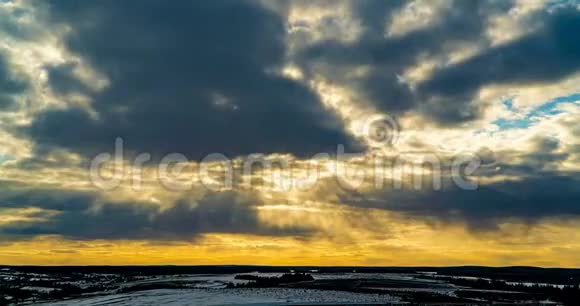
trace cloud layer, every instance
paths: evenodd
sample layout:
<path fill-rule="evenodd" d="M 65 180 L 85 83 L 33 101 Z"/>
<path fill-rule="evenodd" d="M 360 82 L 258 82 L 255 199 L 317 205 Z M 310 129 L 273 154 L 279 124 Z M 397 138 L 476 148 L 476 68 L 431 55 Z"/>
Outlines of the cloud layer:
<path fill-rule="evenodd" d="M 420 254 L 444 256 L 437 245 L 449 245 L 460 230 L 463 240 L 499 252 L 508 234 L 519 240 L 533 240 L 525 251 L 536 263 L 535 250 L 540 243 L 558 245 L 571 238 L 580 218 L 580 39 L 580 4 L 576 1 L 424 1 L 260 1 L 120 1 L 0 1 L 0 184 L 0 239 L 23 245 L 51 237 L 61 243 L 107 241 L 128 245 L 135 243 L 194 242 L 189 245 L 229 244 L 230 249 L 253 246 L 254 238 L 276 249 L 284 241 L 294 251 L 316 258 L 352 247 L 351 257 L 377 258 L 377 246 L 418 253 L 432 241 L 436 245 Z M 91 181 L 88 166 L 98 153 L 113 153 L 117 137 L 124 140 L 124 176 L 117 188 L 105 191 Z M 349 189 L 337 183 L 340 161 L 352 171 L 365 171 L 390 183 L 397 181 L 395 160 L 403 160 L 413 169 L 400 180 L 405 188 L 374 188 L 367 183 Z M 156 162 L 169 153 L 183 153 L 189 160 L 171 165 L 192 188 L 174 191 L 161 184 Z M 213 188 L 228 175 L 219 167 L 211 168 L 207 180 L 195 176 L 203 158 L 212 152 L 232 157 L 234 187 Z M 483 162 L 467 179 L 480 185 L 474 190 L 463 189 L 452 180 L 451 163 L 465 154 Z M 423 174 L 441 176 L 444 188 L 412 188 L 411 179 Z M 375 131 L 372 120 L 389 116 L 395 128 Z M 248 172 L 243 163 L 251 153 L 263 154 L 255 160 L 266 163 Z M 345 159 L 310 158 L 317 153 L 336 154 L 339 146 L 344 145 Z M 152 153 L 151 162 L 131 166 L 132 157 L 140 153 Z M 296 186 L 311 184 L 304 177 L 316 172 L 318 179 L 308 190 L 297 190 Z M 385 146 L 371 138 L 387 135 L 397 141 Z M 444 169 L 433 174 L 427 163 L 435 159 Z M 268 162 L 282 158 L 281 169 L 268 169 Z M 382 171 L 376 171 L 376 160 L 392 162 Z M 115 164 L 109 163 L 100 169 L 106 177 Z M 565 245 L 571 250 L 580 252 L 580 245 Z M 439 257 L 445 264 L 458 258 Z M 143 186 L 130 188 L 137 179 Z"/>
<path fill-rule="evenodd" d="M 37 209 L 31 216 L 34 220 L 0 226 L 0 235 L 17 239 L 27 238 L 42 235 L 56 235 L 75 240 L 142 240 L 191 241 L 206 233 L 220 233 L 277 236 L 301 236 L 309 233 L 310 229 L 303 227 L 280 227 L 268 225 L 259 220 L 257 207 L 262 204 L 260 198 L 247 194 L 238 194 L 233 192 L 211 193 L 197 199 L 193 197 L 184 197 L 165 207 L 148 203 L 126 202 L 113 202 L 102 198 L 97 194 L 86 192 L 74 192 L 63 190 L 11 190 L 7 187 L 14 184 L 6 183 L 4 193 L 0 198 L 4 208 Z"/>
<path fill-rule="evenodd" d="M 302 84 L 276 74 L 285 57 L 285 27 L 280 17 L 253 2 L 239 1 L 184 2 L 178 5 L 170 5 L 154 1 L 124 2 L 110 1 L 80 6 L 75 1 L 55 1 L 49 3 L 49 14 L 54 25 L 66 25 L 72 29 L 65 37 L 66 47 L 72 52 L 81 56 L 108 79 L 110 86 L 96 93 L 88 93 L 97 118 L 92 118 L 86 110 L 78 108 L 48 111 L 38 115 L 28 130 L 31 137 L 39 144 L 66 148 L 89 155 L 110 150 L 113 137 L 123 137 L 133 150 L 160 155 L 177 152 L 198 160 L 213 152 L 234 156 L 254 153 L 291 153 L 301 156 L 308 156 L 320 151 L 333 149 L 338 142 L 348 145 L 352 143 L 333 115 L 325 111 L 315 94 Z M 56 92 L 85 91 L 68 71 L 72 64 L 51 68 L 50 83 Z M 78 127 L 73 130 L 68 129 L 72 125 Z"/>
<path fill-rule="evenodd" d="M 15 99 L 15 95 L 21 94 L 25 92 L 27 88 L 27 83 L 23 80 L 15 75 L 10 69 L 4 55 L 0 53 L 0 110 L 10 110 L 10 108 L 17 106 Z"/>

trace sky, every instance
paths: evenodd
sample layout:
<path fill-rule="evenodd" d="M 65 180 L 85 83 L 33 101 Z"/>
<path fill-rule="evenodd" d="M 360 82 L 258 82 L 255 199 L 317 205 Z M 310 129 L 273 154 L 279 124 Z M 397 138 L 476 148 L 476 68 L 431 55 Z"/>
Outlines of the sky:
<path fill-rule="evenodd" d="M 319 0 L 191 1 L 117 0 L 81 1 L 0 0 L 0 263 L 19 265 L 236 264 L 281 265 L 443 266 L 460 265 L 580 267 L 580 1 L 490 0 L 329 1 Z"/>

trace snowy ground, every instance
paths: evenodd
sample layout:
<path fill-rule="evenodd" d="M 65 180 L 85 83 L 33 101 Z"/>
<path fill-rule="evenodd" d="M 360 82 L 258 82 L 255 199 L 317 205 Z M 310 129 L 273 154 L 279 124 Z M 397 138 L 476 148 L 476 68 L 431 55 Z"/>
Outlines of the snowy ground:
<path fill-rule="evenodd" d="M 124 294 L 118 294 L 82 299 L 78 299 L 53 303 L 41 304 L 57 306 L 70 305 L 88 306 L 107 305 L 162 305 L 166 306 L 193 305 L 205 306 L 228 305 L 298 305 L 307 303 L 309 305 L 333 305 L 338 303 L 342 305 L 371 304 L 384 304 L 399 302 L 397 298 L 386 295 L 355 293 L 336 291 L 325 291 L 306 289 L 262 288 L 251 289 L 246 288 L 242 289 L 193 289 L 171 290 L 154 290 Z"/>
<path fill-rule="evenodd" d="M 105 270 L 99 273 L 81 268 L 64 273 L 60 270 L 38 269 L 40 273 L 21 271 L 16 268 L 0 269 L 0 295 L 0 305 L 83 305 L 87 306 L 100 305 L 215 305 L 367 305 L 401 305 L 402 301 L 419 303 L 428 302 L 434 305 L 441 303 L 455 303 L 480 301 L 504 301 L 523 302 L 562 299 L 564 291 L 546 294 L 523 288 L 541 283 L 503 281 L 504 285 L 497 287 L 475 287 L 470 285 L 469 281 L 492 280 L 467 276 L 451 276 L 420 272 L 411 273 L 387 272 L 379 273 L 335 272 L 329 273 L 325 272 L 311 271 L 313 280 L 292 282 L 283 284 L 254 286 L 252 281 L 235 278 L 241 274 L 245 276 L 251 274 L 264 279 L 280 278 L 284 273 L 256 272 L 248 269 L 245 273 L 213 274 L 165 274 L 143 273 L 137 268 L 127 268 L 128 272 L 109 273 Z M 562 288 L 565 285 L 541 284 L 547 287 Z M 510 285 L 521 285 L 513 288 L 505 287 Z M 454 282 L 454 280 L 464 280 L 469 282 Z"/>

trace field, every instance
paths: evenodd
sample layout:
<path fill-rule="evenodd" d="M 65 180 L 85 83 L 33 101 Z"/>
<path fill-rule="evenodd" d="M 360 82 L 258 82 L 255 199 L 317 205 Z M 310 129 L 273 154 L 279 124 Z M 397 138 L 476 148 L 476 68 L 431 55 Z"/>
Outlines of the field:
<path fill-rule="evenodd" d="M 579 305 L 580 297 L 580 270 L 570 269 L 545 269 L 521 267 L 497 268 L 475 267 L 435 268 L 296 267 L 212 266 L 190 267 L 0 267 L 0 304 L 9 305 L 182 305 L 398 305 L 411 304 L 434 305 L 487 305 L 491 303 L 506 305 Z"/>

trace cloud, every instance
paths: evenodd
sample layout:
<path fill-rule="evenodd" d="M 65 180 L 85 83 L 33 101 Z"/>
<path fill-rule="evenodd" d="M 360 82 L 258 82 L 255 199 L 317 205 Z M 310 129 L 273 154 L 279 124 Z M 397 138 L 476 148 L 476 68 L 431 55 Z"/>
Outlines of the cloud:
<path fill-rule="evenodd" d="M 342 200 L 345 204 L 357 207 L 374 208 L 401 213 L 407 216 L 441 223 L 464 224 L 473 231 L 484 231 L 497 230 L 499 225 L 505 222 L 515 221 L 531 224 L 550 218 L 580 218 L 580 173 L 566 176 L 557 174 L 527 177 L 516 180 L 505 180 L 488 184 L 481 184 L 477 190 L 466 190 L 459 187 L 451 180 L 444 180 L 442 190 L 435 190 L 427 184 L 420 190 L 415 190 L 410 187 L 399 189 L 391 189 L 360 194 L 343 195 Z"/>
<path fill-rule="evenodd" d="M 580 70 L 580 43 L 574 30 L 580 26 L 580 11 L 575 8 L 558 9 L 553 14 L 545 13 L 546 24 L 539 30 L 514 41 L 487 50 L 462 62 L 442 68 L 435 72 L 433 78 L 419 85 L 419 90 L 427 98 L 434 96 L 439 97 L 453 104 L 458 104 L 473 100 L 479 89 L 487 85 L 506 85 L 515 84 L 546 83 L 560 80 Z"/>
<path fill-rule="evenodd" d="M 320 73 L 332 80 L 353 88 L 380 110 L 385 112 L 398 114 L 417 109 L 425 102 L 401 76 L 407 69 L 416 65 L 423 59 L 453 50 L 464 45 L 485 43 L 486 39 L 484 35 L 487 17 L 509 10 L 509 2 L 496 4 L 482 1 L 456 1 L 432 24 L 398 36 L 386 36 L 386 29 L 394 15 L 396 15 L 402 3 L 390 1 L 388 6 L 381 2 L 364 1 L 355 7 L 361 21 L 365 25 L 363 33 L 357 41 L 347 43 L 330 40 L 320 42 L 306 48 L 299 57 L 304 69 Z M 439 121 L 461 121 L 472 118 L 474 110 L 463 107 L 449 107 L 449 113 L 440 110 L 435 116 Z M 361 75 L 353 75 L 347 72 L 362 67 L 368 71 Z"/>
<path fill-rule="evenodd" d="M 56 93 L 62 96 L 73 93 L 86 93 L 91 91 L 91 89 L 74 75 L 74 70 L 76 65 L 71 63 L 56 65 L 45 67 L 48 74 L 48 79 L 49 87 Z"/>
<path fill-rule="evenodd" d="M 394 12 L 401 8 L 407 1 L 399 0 L 388 1 L 374 0 L 364 0 L 358 1 L 354 5 L 354 9 L 355 15 L 360 19 L 364 29 L 364 34 L 376 38 L 384 36 L 385 26 L 391 23 L 391 19 L 395 16 Z"/>
<path fill-rule="evenodd" d="M 28 87 L 27 83 L 22 79 L 16 75 L 12 72 L 8 62 L 4 54 L 0 53 L 0 110 L 5 110 L 10 109 L 16 106 L 16 95 L 24 93 Z"/>
<path fill-rule="evenodd" d="M 71 240 L 150 240 L 158 244 L 190 241 L 209 233 L 275 236 L 307 236 L 317 229 L 316 238 L 361 241 L 361 245 L 384 243 L 383 236 L 394 235 L 407 220 L 414 226 L 424 220 L 465 225 L 473 231 L 497 230 L 508 222 L 533 224 L 554 217 L 556 227 L 562 218 L 580 219 L 578 103 L 557 101 L 577 91 L 580 47 L 573 31 L 580 26 L 580 12 L 569 6 L 547 7 L 521 12 L 522 2 L 508 1 L 294 1 L 290 2 L 238 1 L 104 1 L 83 3 L 68 0 L 34 1 L 15 4 L 21 11 L 7 11 L 0 3 L 0 33 L 7 32 L 0 55 L 0 156 L 0 174 L 17 183 L 0 182 L 0 209 L 9 216 L 0 221 L 0 237 L 27 239 L 42 235 L 56 235 Z M 447 168 L 457 152 L 475 151 L 487 164 L 472 177 L 480 182 L 479 190 L 462 190 L 447 178 L 442 189 L 369 190 L 367 184 L 354 193 L 328 181 L 338 169 L 330 162 L 317 167 L 321 180 L 312 190 L 285 192 L 283 175 L 313 171 L 314 160 L 290 158 L 291 167 L 279 175 L 258 168 L 246 177 L 235 162 L 235 192 L 214 192 L 202 196 L 163 189 L 153 167 L 143 169 L 143 192 L 130 192 L 128 183 L 140 169 L 128 166 L 121 188 L 110 195 L 97 191 L 73 191 L 68 188 L 93 188 L 87 177 L 87 157 L 114 150 L 115 138 L 123 137 L 127 155 L 149 151 L 156 158 L 175 151 L 197 161 L 215 151 L 232 157 L 254 153 L 290 153 L 304 158 L 320 152 L 336 152 L 336 144 L 346 144 L 345 153 L 359 148 L 344 128 L 363 139 L 367 115 L 391 114 L 402 128 L 395 146 L 383 149 L 375 146 L 365 155 L 350 156 L 346 162 L 354 168 L 372 170 L 371 159 L 377 156 L 390 163 L 400 156 L 411 164 L 435 155 Z M 187 174 L 197 170 L 198 162 L 187 163 Z M 197 176 L 191 175 L 193 189 L 200 188 Z M 21 100 L 27 102 L 14 113 L 11 109 Z M 224 179 L 220 170 L 211 178 Z M 527 122 L 511 129 L 509 123 Z"/>
<path fill-rule="evenodd" d="M 315 42 L 305 47 L 297 58 L 302 67 L 312 75 L 321 75 L 334 82 L 350 88 L 381 111 L 397 115 L 415 112 L 434 122 L 445 125 L 455 125 L 481 118 L 486 105 L 478 101 L 479 90 L 492 85 L 529 85 L 554 82 L 572 75 L 580 69 L 579 45 L 574 30 L 580 22 L 580 13 L 576 7 L 566 6 L 534 12 L 519 22 L 534 24 L 530 33 L 497 46 L 491 42 L 488 31 L 495 17 L 507 15 L 514 6 L 512 1 L 456 1 L 444 8 L 437 8 L 439 16 L 424 26 L 394 35 L 388 34 L 388 29 L 394 17 L 399 15 L 403 5 L 395 0 L 387 5 L 383 2 L 362 1 L 353 7 L 363 26 L 363 32 L 355 42 L 344 42 L 332 39 Z M 418 80 L 409 80 L 404 77 L 410 70 L 431 62 L 434 66 Z M 462 52 L 467 55 L 458 56 Z"/>
<path fill-rule="evenodd" d="M 103 199 L 96 193 L 59 190 L 43 190 L 25 189 L 5 193 L 0 196 L 0 208 L 28 208 L 33 207 L 43 209 L 34 215 L 38 220 L 17 222 L 0 225 L 0 235 L 7 237 L 30 238 L 41 235 L 56 235 L 75 240 L 149 240 L 190 241 L 205 233 L 248 234 L 270 236 L 304 236 L 312 232 L 309 228 L 297 226 L 273 226 L 263 223 L 259 218 L 257 208 L 261 204 L 261 200 L 253 195 L 228 192 L 210 193 L 199 199 L 185 196 L 167 207 L 162 207 L 149 203 L 125 202 L 116 202 Z"/>
<path fill-rule="evenodd" d="M 46 5 L 52 26 L 67 25 L 71 31 L 63 38 L 67 49 L 80 57 L 108 79 L 110 86 L 96 93 L 89 92 L 73 79 L 69 63 L 49 68 L 50 84 L 56 93 L 82 92 L 90 97 L 96 116 L 92 116 L 84 109 L 72 107 L 64 110 L 48 110 L 40 114 L 25 131 L 42 148 L 66 148 L 89 156 L 111 150 L 115 137 L 123 137 L 132 151 L 149 152 L 157 156 L 177 152 L 198 160 L 213 152 L 234 156 L 255 153 L 291 153 L 301 157 L 331 150 L 338 144 L 353 145 L 333 114 L 324 109 L 316 94 L 304 85 L 275 73 L 284 62 L 286 29 L 280 16 L 252 1 L 186 1 L 179 4 L 150 1 L 110 1 L 81 5 L 73 1 L 51 1 Z"/>
<path fill-rule="evenodd" d="M 0 2 L 0 31 L 3 35 L 3 39 L 9 38 L 22 39 L 29 39 L 38 38 L 39 31 L 42 27 L 37 27 L 39 24 L 30 21 L 34 19 L 34 13 L 32 8 L 28 7 L 26 3 L 19 1 L 5 0 Z"/>

